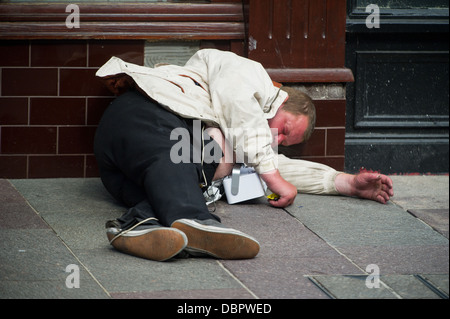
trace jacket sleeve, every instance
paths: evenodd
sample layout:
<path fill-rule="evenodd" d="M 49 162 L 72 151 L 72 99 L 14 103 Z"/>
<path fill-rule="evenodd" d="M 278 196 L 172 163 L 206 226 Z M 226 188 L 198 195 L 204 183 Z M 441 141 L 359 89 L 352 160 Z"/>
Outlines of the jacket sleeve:
<path fill-rule="evenodd" d="M 252 167 L 261 174 L 277 169 L 277 158 L 271 146 L 273 137 L 263 110 L 273 97 L 276 91 L 270 78 L 262 66 L 258 63 L 238 56 L 232 53 L 214 50 L 203 50 L 198 53 L 199 57 L 194 57 L 193 63 L 199 63 L 199 58 L 207 67 L 207 74 L 212 106 L 219 119 L 221 128 L 225 136 L 233 147 L 236 154 L 237 161 L 242 162 Z"/>
<path fill-rule="evenodd" d="M 299 159 L 292 159 L 280 154 L 278 156 L 279 172 L 284 179 L 294 185 L 300 193 L 309 194 L 316 194 L 337 195 L 339 194 L 335 187 L 335 180 L 336 176 L 342 173 L 326 165 Z"/>

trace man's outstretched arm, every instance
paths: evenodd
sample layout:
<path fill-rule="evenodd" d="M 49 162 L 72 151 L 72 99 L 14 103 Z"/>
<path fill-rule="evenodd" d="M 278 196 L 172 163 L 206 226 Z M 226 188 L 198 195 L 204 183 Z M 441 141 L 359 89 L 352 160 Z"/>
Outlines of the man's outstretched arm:
<path fill-rule="evenodd" d="M 387 203 L 394 194 L 392 181 L 389 177 L 382 174 L 364 171 L 356 175 L 339 172 L 329 166 L 309 161 L 289 158 L 283 155 L 278 155 L 279 170 L 281 175 L 286 180 L 294 185 L 300 193 L 311 194 L 334 195 L 354 196 L 375 201 L 382 203 Z"/>

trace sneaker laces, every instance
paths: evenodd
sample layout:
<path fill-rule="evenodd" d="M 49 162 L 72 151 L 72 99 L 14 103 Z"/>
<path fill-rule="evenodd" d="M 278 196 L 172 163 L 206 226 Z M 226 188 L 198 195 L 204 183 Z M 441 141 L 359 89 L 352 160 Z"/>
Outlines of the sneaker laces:
<path fill-rule="evenodd" d="M 130 228 L 129 229 L 120 231 L 116 236 L 111 239 L 109 243 L 111 244 L 118 238 L 124 235 L 133 230 L 137 227 L 143 224 L 148 221 L 153 220 L 158 221 L 158 219 L 154 217 L 149 217 L 151 218 L 148 218 L 139 222 Z"/>

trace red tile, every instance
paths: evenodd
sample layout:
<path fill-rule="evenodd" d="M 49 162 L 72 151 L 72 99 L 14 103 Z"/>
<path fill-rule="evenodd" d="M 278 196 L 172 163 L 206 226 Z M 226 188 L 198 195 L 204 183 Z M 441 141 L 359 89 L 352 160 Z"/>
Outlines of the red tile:
<path fill-rule="evenodd" d="M 317 118 L 316 123 L 316 127 L 345 127 L 346 119 L 346 112 L 345 107 L 346 105 L 345 100 L 315 100 L 314 103 L 316 107 Z"/>
<path fill-rule="evenodd" d="M 50 229 L 49 225 L 41 218 L 22 195 L 9 181 L 0 179 L 0 231 L 7 229 L 15 230 L 36 229 Z"/>
<path fill-rule="evenodd" d="M 84 177 L 84 156 L 30 156 L 29 161 L 29 178 L 75 178 Z"/>
<path fill-rule="evenodd" d="M 96 159 L 95 160 L 95 156 L 91 155 L 86 155 L 86 168 L 85 177 L 89 178 L 90 177 L 100 177 L 99 171 Z"/>
<path fill-rule="evenodd" d="M 0 43 L 0 66 L 29 66 L 29 45 L 28 41 L 6 41 L 2 40 Z"/>
<path fill-rule="evenodd" d="M 104 112 L 109 105 L 114 99 L 115 98 L 88 98 L 87 119 L 87 125 L 98 125 L 99 122 Z"/>
<path fill-rule="evenodd" d="M 1 127 L 1 154 L 56 154 L 56 135 L 57 129 L 54 127 Z"/>
<path fill-rule="evenodd" d="M 85 105 L 86 101 L 85 98 L 58 98 L 31 98 L 30 107 L 30 125 L 85 125 Z"/>
<path fill-rule="evenodd" d="M 60 69 L 60 96 L 111 96 L 112 94 L 108 91 L 99 78 L 95 76 L 97 69 Z"/>
<path fill-rule="evenodd" d="M 327 129 L 327 144 L 326 155 L 329 156 L 344 156 L 345 154 L 345 129 Z"/>
<path fill-rule="evenodd" d="M 58 152 L 60 154 L 93 154 L 93 145 L 96 127 L 88 126 L 83 126 L 79 127 L 59 127 Z"/>
<path fill-rule="evenodd" d="M 4 98 L 0 97 L 0 125 L 19 125 L 24 124 L 24 125 L 28 124 L 28 98 Z"/>
<path fill-rule="evenodd" d="M 52 96 L 57 94 L 57 82 L 58 74 L 57 69 L 49 68 L 4 68 L 2 71 L 2 96 Z"/>
<path fill-rule="evenodd" d="M 27 156 L 0 156 L 0 178 L 22 179 L 27 177 Z"/>
<path fill-rule="evenodd" d="M 31 66 L 62 66 L 83 67 L 87 67 L 87 42 L 83 40 L 81 41 L 53 40 L 48 40 L 44 41 L 31 41 Z"/>
<path fill-rule="evenodd" d="M 309 140 L 307 142 L 300 144 L 300 147 L 302 156 L 320 156 L 325 155 L 325 130 L 317 129 L 316 129 Z"/>
<path fill-rule="evenodd" d="M 298 158 L 304 156 L 325 156 L 325 130 L 321 129 L 316 129 L 309 140 L 305 143 L 294 145 L 288 147 L 284 147 L 280 146 L 279 148 L 279 152 L 284 154 L 289 157 Z"/>
<path fill-rule="evenodd" d="M 100 67 L 105 63 L 113 56 L 119 57 L 125 61 L 139 65 L 143 65 L 144 61 L 144 50 L 145 42 L 140 40 L 93 40 L 89 42 L 89 67 Z"/>

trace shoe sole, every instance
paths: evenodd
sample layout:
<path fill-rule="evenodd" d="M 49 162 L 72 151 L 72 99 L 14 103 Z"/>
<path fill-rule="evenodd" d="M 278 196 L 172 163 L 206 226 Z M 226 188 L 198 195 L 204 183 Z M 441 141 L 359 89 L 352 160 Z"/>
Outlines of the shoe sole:
<path fill-rule="evenodd" d="M 143 258 L 156 261 L 165 261 L 170 259 L 182 251 L 186 246 L 188 241 L 186 235 L 179 230 L 168 228 L 158 228 L 133 233 L 131 232 L 117 238 L 112 242 L 112 246 L 118 250 L 124 253 Z M 116 235 L 116 234 L 107 231 L 107 236 L 110 242 Z"/>
<path fill-rule="evenodd" d="M 258 242 L 249 236 L 236 230 L 211 226 L 205 226 L 189 220 L 178 220 L 173 223 L 172 227 L 180 230 L 188 237 L 188 242 L 186 250 L 189 251 L 204 253 L 219 259 L 249 259 L 253 258 L 259 253 L 260 247 Z"/>

